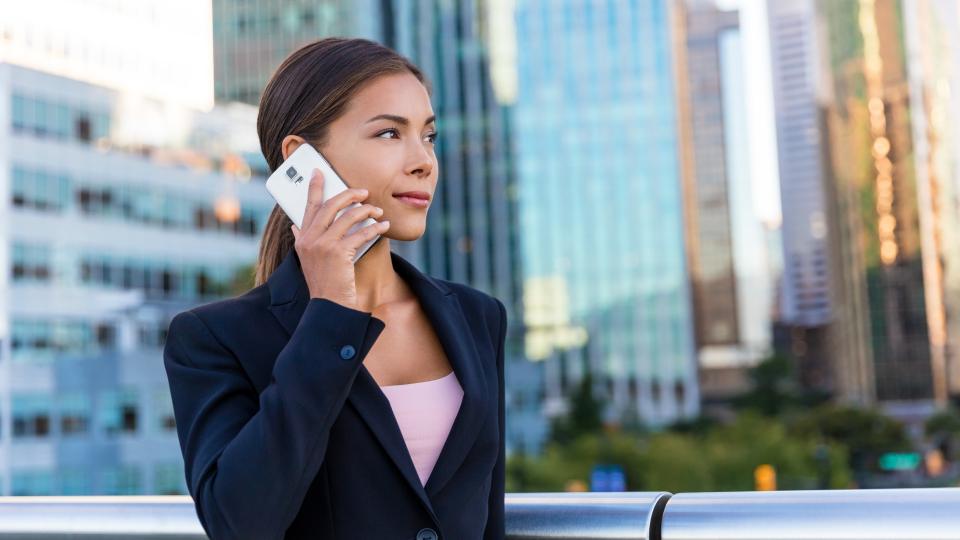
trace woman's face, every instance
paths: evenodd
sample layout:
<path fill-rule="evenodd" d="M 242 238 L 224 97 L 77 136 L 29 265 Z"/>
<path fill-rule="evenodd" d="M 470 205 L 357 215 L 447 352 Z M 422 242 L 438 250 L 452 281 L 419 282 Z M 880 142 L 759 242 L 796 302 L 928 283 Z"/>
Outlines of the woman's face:
<path fill-rule="evenodd" d="M 436 133 L 434 114 L 426 88 L 412 73 L 379 76 L 363 87 L 351 100 L 344 114 L 330 124 L 326 144 L 318 148 L 350 187 L 368 189 L 367 203 L 383 208 L 384 212 L 378 221 L 389 220 L 391 225 L 384 237 L 408 241 L 421 237 L 425 230 L 427 213 L 434 194 L 438 177 L 438 164 L 434 149 Z"/>

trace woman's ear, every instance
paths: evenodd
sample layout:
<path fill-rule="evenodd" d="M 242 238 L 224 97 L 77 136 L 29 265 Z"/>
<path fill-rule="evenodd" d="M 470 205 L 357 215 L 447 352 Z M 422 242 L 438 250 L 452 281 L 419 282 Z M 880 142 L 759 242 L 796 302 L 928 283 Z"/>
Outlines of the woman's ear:
<path fill-rule="evenodd" d="M 286 160 L 299 146 L 305 142 L 303 138 L 297 135 L 287 135 L 283 140 L 281 144 L 281 148 L 283 160 Z"/>

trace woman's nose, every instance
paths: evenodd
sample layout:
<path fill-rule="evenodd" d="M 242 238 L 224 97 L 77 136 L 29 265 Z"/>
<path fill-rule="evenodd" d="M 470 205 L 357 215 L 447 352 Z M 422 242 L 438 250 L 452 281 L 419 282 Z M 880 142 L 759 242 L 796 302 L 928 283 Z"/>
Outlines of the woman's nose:
<path fill-rule="evenodd" d="M 410 152 L 409 160 L 408 173 L 420 176 L 427 176 L 432 172 L 433 162 L 432 155 L 426 147 L 425 143 L 412 144 L 413 147 Z"/>

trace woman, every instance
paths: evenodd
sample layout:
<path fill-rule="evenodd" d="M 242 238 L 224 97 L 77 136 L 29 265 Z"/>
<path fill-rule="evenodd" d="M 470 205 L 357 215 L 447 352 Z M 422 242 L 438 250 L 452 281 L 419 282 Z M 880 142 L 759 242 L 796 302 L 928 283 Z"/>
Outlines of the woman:
<path fill-rule="evenodd" d="M 504 538 L 504 428 L 503 365 L 506 316 L 502 302 L 466 286 L 428 277 L 390 250 L 390 240 L 415 240 L 425 231 L 428 205 L 438 180 L 434 117 L 424 76 L 415 66 L 391 50 L 367 40 L 325 39 L 296 50 L 280 66 L 264 90 L 257 125 L 264 156 L 273 171 L 302 143 L 313 144 L 352 188 L 321 204 L 322 176 L 314 172 L 301 230 L 275 206 L 266 225 L 257 262 L 256 287 L 239 297 L 204 305 L 178 314 L 171 322 L 164 354 L 187 481 L 201 523 L 210 538 L 313 538 L 450 540 Z M 382 237 L 354 266 L 352 260 L 357 248 L 375 235 Z M 346 235 L 351 226 L 370 217 L 378 222 Z M 364 203 L 336 218 L 337 212 L 355 203 Z"/>

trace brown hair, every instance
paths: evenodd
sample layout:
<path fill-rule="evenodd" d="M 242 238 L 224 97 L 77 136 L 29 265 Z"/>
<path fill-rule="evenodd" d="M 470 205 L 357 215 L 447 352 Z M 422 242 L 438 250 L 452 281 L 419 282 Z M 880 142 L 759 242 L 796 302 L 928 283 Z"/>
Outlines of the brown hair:
<path fill-rule="evenodd" d="M 317 147 L 323 145 L 329 125 L 344 113 L 350 100 L 365 84 L 382 75 L 410 72 L 430 90 L 428 82 L 420 70 L 407 59 L 387 47 L 364 39 L 326 38 L 308 44 L 293 52 L 282 62 L 267 84 L 260 101 L 257 123 L 257 129 L 262 151 L 270 171 L 276 170 L 283 161 L 281 144 L 285 136 L 292 134 L 298 135 Z M 255 270 L 255 286 L 263 284 L 293 247 L 294 237 L 291 228 L 292 223 L 279 206 L 275 204 L 264 229 Z"/>

